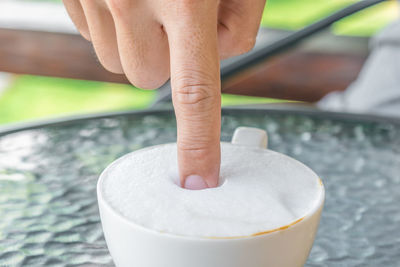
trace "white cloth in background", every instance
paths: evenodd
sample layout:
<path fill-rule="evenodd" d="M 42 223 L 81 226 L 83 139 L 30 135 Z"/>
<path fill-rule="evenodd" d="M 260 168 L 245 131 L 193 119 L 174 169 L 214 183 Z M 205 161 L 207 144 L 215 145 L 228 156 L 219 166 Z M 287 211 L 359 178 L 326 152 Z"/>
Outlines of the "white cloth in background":
<path fill-rule="evenodd" d="M 5 91 L 8 87 L 10 83 L 11 79 L 11 74 L 2 72 L 0 72 L 0 98 Z"/>
<path fill-rule="evenodd" d="M 27 30 L 32 30 L 54 32 L 69 33 L 76 34 L 78 33 L 74 25 L 68 15 L 65 8 L 61 2 L 47 1 L 37 1 L 15 0 L 0 0 L 0 28 L 5 28 Z"/>
<path fill-rule="evenodd" d="M 326 96 L 317 103 L 318 107 L 322 109 L 336 111 L 343 111 L 391 116 L 400 116 L 400 21 L 397 21 L 386 28 L 371 40 L 371 44 L 372 51 L 357 79 L 345 92 L 334 92 Z"/>

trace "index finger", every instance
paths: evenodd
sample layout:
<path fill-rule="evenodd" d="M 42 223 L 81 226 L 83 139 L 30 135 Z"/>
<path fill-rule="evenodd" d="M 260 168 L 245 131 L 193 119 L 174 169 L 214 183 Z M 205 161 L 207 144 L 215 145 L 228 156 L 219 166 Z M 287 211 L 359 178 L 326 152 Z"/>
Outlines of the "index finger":
<path fill-rule="evenodd" d="M 178 4 L 169 15 L 164 24 L 168 37 L 170 51 L 172 96 L 177 122 L 177 141 L 179 172 L 182 186 L 191 189 L 199 189 L 218 186 L 220 163 L 220 136 L 221 114 L 220 80 L 217 29 L 217 9 L 218 1 L 207 0 L 205 1 L 176 1 Z"/>

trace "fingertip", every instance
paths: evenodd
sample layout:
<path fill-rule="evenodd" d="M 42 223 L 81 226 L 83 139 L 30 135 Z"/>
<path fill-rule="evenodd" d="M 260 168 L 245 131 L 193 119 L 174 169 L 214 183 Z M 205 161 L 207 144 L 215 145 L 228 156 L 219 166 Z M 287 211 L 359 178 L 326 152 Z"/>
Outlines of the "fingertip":
<path fill-rule="evenodd" d="M 188 175 L 190 176 L 186 177 L 184 184 L 184 188 L 186 189 L 193 190 L 200 190 L 208 188 L 208 186 L 206 182 L 201 176 L 197 175 Z"/>

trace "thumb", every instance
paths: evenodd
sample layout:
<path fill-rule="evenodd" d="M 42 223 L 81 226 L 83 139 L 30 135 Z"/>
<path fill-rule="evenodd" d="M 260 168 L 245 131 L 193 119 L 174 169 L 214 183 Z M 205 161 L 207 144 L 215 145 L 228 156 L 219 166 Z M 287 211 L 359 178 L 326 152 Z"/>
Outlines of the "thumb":
<path fill-rule="evenodd" d="M 181 185 L 189 189 L 202 189 L 208 187 L 216 187 L 218 182 L 220 163 L 220 134 L 221 114 L 220 79 L 217 31 L 217 1 L 180 1 L 184 3 L 182 7 L 176 8 L 180 13 L 171 19 L 172 24 L 165 23 L 170 49 L 172 96 L 177 122 L 177 136 L 178 160 Z"/>

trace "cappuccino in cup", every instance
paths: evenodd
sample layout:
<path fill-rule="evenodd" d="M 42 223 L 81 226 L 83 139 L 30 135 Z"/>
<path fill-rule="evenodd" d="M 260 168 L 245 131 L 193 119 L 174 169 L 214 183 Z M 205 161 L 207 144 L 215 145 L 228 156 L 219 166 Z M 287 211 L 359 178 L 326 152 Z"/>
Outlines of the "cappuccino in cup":
<path fill-rule="evenodd" d="M 302 266 L 305 262 L 312 245 L 317 228 L 324 197 L 324 189 L 321 181 L 313 171 L 298 161 L 279 153 L 266 149 L 248 138 L 258 139 L 264 138 L 258 129 L 241 128 L 235 133 L 237 142 L 229 143 L 221 143 L 221 161 L 220 182 L 218 187 L 201 190 L 186 190 L 179 185 L 177 166 L 177 151 L 176 144 L 166 144 L 140 150 L 129 154 L 112 163 L 103 173 L 98 183 L 98 192 L 101 216 L 107 244 L 117 266 L 166 267 L 202 266 L 213 267 L 226 267 Z"/>

